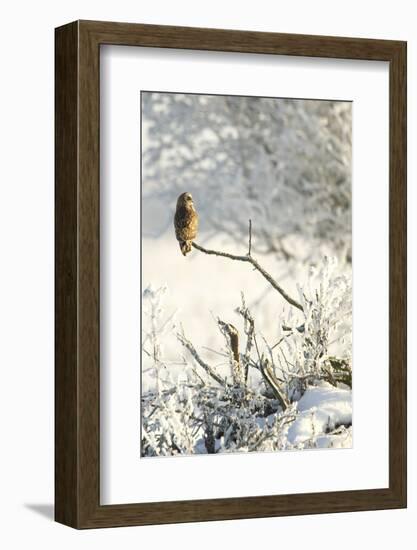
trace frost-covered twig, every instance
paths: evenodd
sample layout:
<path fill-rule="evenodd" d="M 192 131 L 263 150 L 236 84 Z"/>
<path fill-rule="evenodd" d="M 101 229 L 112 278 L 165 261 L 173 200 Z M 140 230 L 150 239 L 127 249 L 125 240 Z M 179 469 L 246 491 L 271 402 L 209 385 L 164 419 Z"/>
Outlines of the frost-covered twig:
<path fill-rule="evenodd" d="M 210 376 L 218 383 L 222 386 L 226 386 L 226 382 L 218 375 L 215 372 L 207 363 L 203 361 L 196 350 L 191 342 L 187 339 L 183 333 L 178 333 L 177 337 L 180 342 L 190 353 L 196 361 L 206 372 Z"/>
<path fill-rule="evenodd" d="M 236 310 L 244 319 L 245 324 L 244 327 L 245 333 L 247 337 L 245 353 L 243 357 L 243 365 L 244 369 L 245 383 L 247 383 L 251 354 L 254 338 L 254 333 L 255 329 L 254 320 L 249 310 L 246 306 L 245 299 L 242 292 L 242 306 Z"/>
<path fill-rule="evenodd" d="M 258 438 L 250 447 L 248 450 L 251 451 L 256 451 L 260 447 L 261 447 L 263 443 L 269 439 L 274 438 L 272 439 L 277 439 L 276 430 L 271 430 L 266 432 L 262 432 Z M 296 414 L 292 411 L 286 411 L 281 418 L 277 421 L 278 425 L 278 429 L 281 430 L 284 426 L 292 423 L 296 418 Z"/>
<path fill-rule="evenodd" d="M 243 381 L 240 359 L 239 348 L 239 333 L 237 329 L 230 323 L 226 323 L 219 319 L 218 320 L 218 325 L 220 330 L 224 336 L 229 350 L 232 376 L 234 384 L 240 385 Z"/>

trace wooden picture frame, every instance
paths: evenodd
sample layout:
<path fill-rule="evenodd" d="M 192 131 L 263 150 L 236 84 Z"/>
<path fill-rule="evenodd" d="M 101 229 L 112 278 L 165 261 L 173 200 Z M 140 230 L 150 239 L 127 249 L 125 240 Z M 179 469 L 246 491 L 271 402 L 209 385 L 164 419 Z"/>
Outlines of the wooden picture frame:
<path fill-rule="evenodd" d="M 406 507 L 406 42 L 269 33 L 86 21 L 77 21 L 56 29 L 56 103 L 56 258 L 55 477 L 55 521 L 77 528 L 92 528 L 277 516 L 401 508 Z M 389 488 L 377 489 L 253 497 L 114 505 L 100 505 L 99 490 L 100 485 L 99 448 L 100 443 L 99 266 L 99 97 L 99 66 L 100 46 L 104 44 L 297 56 L 389 61 L 390 108 L 389 123 L 389 369 Z"/>

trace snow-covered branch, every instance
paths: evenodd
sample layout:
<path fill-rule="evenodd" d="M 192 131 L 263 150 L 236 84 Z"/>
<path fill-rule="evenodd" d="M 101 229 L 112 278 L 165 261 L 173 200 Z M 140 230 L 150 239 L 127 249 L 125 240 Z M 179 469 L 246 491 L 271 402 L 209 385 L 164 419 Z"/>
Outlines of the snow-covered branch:
<path fill-rule="evenodd" d="M 195 360 L 205 371 L 205 372 L 219 384 L 223 386 L 227 383 L 219 376 L 218 376 L 211 366 L 206 363 L 200 356 L 193 345 L 185 336 L 183 332 L 177 333 L 177 337 L 180 342 L 190 353 Z"/>

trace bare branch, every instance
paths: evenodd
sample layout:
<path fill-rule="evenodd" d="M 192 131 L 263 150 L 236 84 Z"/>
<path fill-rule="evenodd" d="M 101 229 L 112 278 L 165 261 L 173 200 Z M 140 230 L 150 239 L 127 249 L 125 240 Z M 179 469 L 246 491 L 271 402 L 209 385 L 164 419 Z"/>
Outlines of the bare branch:
<path fill-rule="evenodd" d="M 242 382 L 241 370 L 240 358 L 239 351 L 239 332 L 232 324 L 223 322 L 222 320 L 218 319 L 218 325 L 225 338 L 231 354 L 231 364 L 233 380 L 236 385 Z"/>
<path fill-rule="evenodd" d="M 271 345 L 271 350 L 273 350 L 277 347 L 287 338 L 293 335 L 293 332 L 288 332 L 290 333 L 284 334 L 272 347 Z"/>
<path fill-rule="evenodd" d="M 202 346 L 202 349 L 206 349 L 205 350 L 217 355 L 222 356 L 220 357 L 228 358 L 227 354 L 223 352 L 220 352 L 210 347 L 206 346 Z"/>
<path fill-rule="evenodd" d="M 228 339 L 228 343 L 230 347 L 232 353 L 233 359 L 236 363 L 240 363 L 239 350 L 239 334 L 236 328 L 230 323 L 226 323 L 219 319 L 218 324 L 222 332 Z"/>
<path fill-rule="evenodd" d="M 237 255 L 219 251 L 207 249 L 194 242 L 193 241 L 192 246 L 201 252 L 209 255 L 213 255 L 230 259 L 236 261 L 240 261 L 250 263 L 270 284 L 274 289 L 278 291 L 283 298 L 291 305 L 303 312 L 303 308 L 301 304 L 287 294 L 287 293 L 273 278 L 249 253 L 246 255 Z M 249 251 L 251 248 L 251 221 L 250 223 Z"/>
<path fill-rule="evenodd" d="M 281 390 L 279 384 L 267 359 L 262 360 L 261 359 L 260 366 L 261 372 L 265 381 L 266 381 L 271 388 L 275 396 L 278 400 L 284 412 L 288 407 L 289 403 L 286 397 Z"/>

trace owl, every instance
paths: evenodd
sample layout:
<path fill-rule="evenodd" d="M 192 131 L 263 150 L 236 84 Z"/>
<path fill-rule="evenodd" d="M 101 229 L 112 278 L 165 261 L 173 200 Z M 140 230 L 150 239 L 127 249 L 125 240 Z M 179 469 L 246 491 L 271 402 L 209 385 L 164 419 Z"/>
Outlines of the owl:
<path fill-rule="evenodd" d="M 198 216 L 196 212 L 191 194 L 187 192 L 180 194 L 177 200 L 176 210 L 174 218 L 174 224 L 176 237 L 179 242 L 180 250 L 184 256 L 192 250 L 192 241 L 196 238 L 198 227 Z"/>

